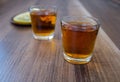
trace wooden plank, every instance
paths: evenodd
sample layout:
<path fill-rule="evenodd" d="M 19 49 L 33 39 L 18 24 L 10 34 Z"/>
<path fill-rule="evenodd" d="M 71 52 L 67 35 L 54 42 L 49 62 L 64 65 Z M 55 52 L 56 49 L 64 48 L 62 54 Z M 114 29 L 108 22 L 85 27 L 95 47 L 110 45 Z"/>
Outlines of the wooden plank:
<path fill-rule="evenodd" d="M 86 0 L 79 0 L 92 15 L 98 18 L 99 18 L 100 21 L 102 25 L 102 27 L 107 34 L 112 40 L 119 49 L 120 49 L 120 39 L 118 41 L 118 38 L 120 38 L 120 34 L 119 35 L 120 29 L 120 13 L 119 15 L 120 11 L 120 0 L 90 0 L 92 1 Z"/>

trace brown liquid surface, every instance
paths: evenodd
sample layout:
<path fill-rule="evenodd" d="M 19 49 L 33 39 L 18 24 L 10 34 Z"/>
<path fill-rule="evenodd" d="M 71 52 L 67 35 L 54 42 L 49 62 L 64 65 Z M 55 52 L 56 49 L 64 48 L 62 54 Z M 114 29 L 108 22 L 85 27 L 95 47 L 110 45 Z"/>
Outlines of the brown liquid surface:
<path fill-rule="evenodd" d="M 62 24 L 62 28 L 63 38 L 62 36 L 64 50 L 66 55 L 67 55 L 73 58 L 86 58 L 91 55 L 92 52 L 94 47 L 95 41 L 98 31 L 97 27 L 93 26 L 88 23 L 78 23 L 80 22 L 75 23 L 71 22 L 71 23 L 68 24 L 70 25 L 66 24 Z"/>
<path fill-rule="evenodd" d="M 55 28 L 56 18 L 56 13 L 54 12 L 52 12 L 48 10 L 44 10 L 42 11 L 32 11 L 30 15 L 31 15 L 32 27 L 34 34 L 40 36 L 38 35 L 43 36 L 47 36 L 53 33 Z"/>

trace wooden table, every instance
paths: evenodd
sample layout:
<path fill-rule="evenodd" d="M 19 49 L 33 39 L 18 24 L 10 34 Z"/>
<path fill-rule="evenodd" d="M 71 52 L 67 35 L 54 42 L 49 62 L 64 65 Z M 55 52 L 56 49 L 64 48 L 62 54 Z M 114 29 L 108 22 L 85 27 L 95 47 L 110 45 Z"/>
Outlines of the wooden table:
<path fill-rule="evenodd" d="M 94 55 L 91 62 L 87 64 L 83 65 L 74 65 L 67 62 L 63 59 L 61 40 L 60 22 L 59 18 L 66 15 L 79 15 L 77 16 L 86 15 L 90 15 L 80 3 L 76 0 L 36 0 L 38 1 L 30 0 L 11 0 L 13 1 L 6 0 L 2 0 L 0 4 L 0 56 L 0 82 L 120 82 L 120 50 L 116 47 L 112 41 L 103 30 L 101 26 L 101 28 L 98 35 L 94 51 L 93 53 Z M 14 15 L 21 12 L 26 11 L 30 5 L 35 5 L 33 4 L 56 5 L 58 6 L 58 17 L 55 34 L 55 38 L 53 40 L 47 41 L 42 41 L 33 39 L 31 31 L 31 27 L 23 27 L 12 25 L 10 22 L 10 18 Z"/>

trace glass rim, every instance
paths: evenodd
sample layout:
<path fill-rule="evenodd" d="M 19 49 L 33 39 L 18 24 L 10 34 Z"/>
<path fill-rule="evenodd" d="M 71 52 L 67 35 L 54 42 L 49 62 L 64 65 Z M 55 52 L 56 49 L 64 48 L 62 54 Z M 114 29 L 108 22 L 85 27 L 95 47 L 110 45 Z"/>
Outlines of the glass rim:
<path fill-rule="evenodd" d="M 44 8 L 42 9 L 49 8 L 47 9 L 52 8 L 56 10 L 57 10 L 57 6 L 53 5 L 33 5 L 29 7 L 29 11 L 30 11 L 34 8 L 38 8 L 41 9 Z"/>
<path fill-rule="evenodd" d="M 101 24 L 100 25 L 100 21 L 96 18 L 92 16 L 64 16 L 61 18 L 61 22 L 67 23 L 69 23 L 65 21 L 65 19 L 70 18 L 87 18 L 91 19 L 95 22 L 97 23 L 92 26 L 97 26 L 99 28 Z"/>

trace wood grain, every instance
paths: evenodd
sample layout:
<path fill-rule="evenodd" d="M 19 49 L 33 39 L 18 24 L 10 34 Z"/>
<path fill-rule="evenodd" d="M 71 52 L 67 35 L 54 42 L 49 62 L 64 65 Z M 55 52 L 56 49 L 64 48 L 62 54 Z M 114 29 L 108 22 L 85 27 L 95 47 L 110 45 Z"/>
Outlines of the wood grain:
<path fill-rule="evenodd" d="M 119 49 L 120 49 L 120 39 L 117 38 L 120 38 L 120 33 L 119 35 L 120 29 L 120 13 L 119 15 L 120 11 L 120 0 L 91 0 L 89 3 L 89 0 L 79 0 L 90 13 L 95 17 L 99 18 L 100 21 L 102 25 L 102 27 L 107 34 L 109 36 Z"/>
<path fill-rule="evenodd" d="M 94 55 L 90 63 L 83 65 L 74 65 L 67 62 L 63 59 L 62 47 L 61 38 L 60 22 L 60 18 L 66 15 L 90 15 L 77 0 L 76 1 L 72 0 L 55 0 L 51 1 L 47 0 L 24 0 L 26 1 L 20 0 L 14 0 L 10 1 L 6 0 L 7 1 L 1 4 L 3 4 L 0 9 L 0 39 L 0 82 L 120 82 L 120 54 L 120 50 L 116 47 L 112 41 L 103 30 L 101 26 L 101 28 L 98 35 L 95 47 L 93 54 Z M 57 5 L 59 10 L 58 13 L 58 19 L 56 27 L 55 38 L 52 40 L 46 41 L 42 41 L 33 39 L 31 31 L 31 27 L 25 27 L 15 26 L 11 24 L 10 23 L 10 18 L 17 13 L 25 11 L 29 8 L 30 5 L 34 5 L 35 4 L 56 5 Z"/>

